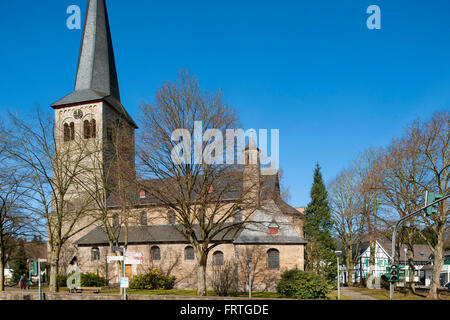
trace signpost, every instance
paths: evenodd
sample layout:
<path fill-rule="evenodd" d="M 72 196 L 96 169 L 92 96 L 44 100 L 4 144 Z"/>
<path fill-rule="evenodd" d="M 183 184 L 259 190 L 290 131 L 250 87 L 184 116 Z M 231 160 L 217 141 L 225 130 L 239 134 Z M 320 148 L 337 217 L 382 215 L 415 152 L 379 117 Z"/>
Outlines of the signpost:
<path fill-rule="evenodd" d="M 120 278 L 120 287 L 123 288 L 123 297 L 126 301 L 126 290 L 129 286 L 129 280 L 126 276 L 126 271 L 125 266 L 135 264 L 143 264 L 143 253 L 131 252 L 127 252 L 125 248 L 115 246 L 111 246 L 111 251 L 115 252 L 116 251 L 122 252 L 122 256 L 107 256 L 107 263 L 114 261 L 123 261 L 123 277 Z"/>
<path fill-rule="evenodd" d="M 41 279 L 41 262 L 47 262 L 47 260 L 45 259 L 38 259 L 38 284 L 39 300 L 42 300 L 42 296 Z"/>
<path fill-rule="evenodd" d="M 125 289 L 129 287 L 129 279 L 126 277 L 121 277 L 120 280 L 120 287 Z"/>

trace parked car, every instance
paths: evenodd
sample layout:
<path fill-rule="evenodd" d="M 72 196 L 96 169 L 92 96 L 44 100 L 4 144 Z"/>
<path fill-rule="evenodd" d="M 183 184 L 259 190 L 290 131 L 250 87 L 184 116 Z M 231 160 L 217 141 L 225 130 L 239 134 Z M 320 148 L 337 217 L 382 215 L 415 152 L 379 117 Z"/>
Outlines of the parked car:
<path fill-rule="evenodd" d="M 445 288 L 448 290 L 450 290 L 450 282 L 449 282 L 445 284 L 444 287 Z"/>

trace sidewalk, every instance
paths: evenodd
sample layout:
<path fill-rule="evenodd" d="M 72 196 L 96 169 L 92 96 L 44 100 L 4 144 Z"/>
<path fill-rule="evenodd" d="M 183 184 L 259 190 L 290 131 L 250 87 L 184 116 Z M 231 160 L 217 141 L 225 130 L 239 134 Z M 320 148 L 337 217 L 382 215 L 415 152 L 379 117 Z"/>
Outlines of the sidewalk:
<path fill-rule="evenodd" d="M 349 298 L 351 300 L 379 300 L 375 298 L 367 295 L 362 294 L 348 287 L 342 287 L 341 290 L 342 294 Z"/>

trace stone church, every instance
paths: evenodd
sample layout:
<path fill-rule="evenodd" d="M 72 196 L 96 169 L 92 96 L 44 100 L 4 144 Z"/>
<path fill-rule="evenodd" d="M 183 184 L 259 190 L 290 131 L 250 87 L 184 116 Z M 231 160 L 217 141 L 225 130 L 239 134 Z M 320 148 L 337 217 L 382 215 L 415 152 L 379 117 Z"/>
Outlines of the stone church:
<path fill-rule="evenodd" d="M 139 128 L 121 103 L 118 80 L 108 17 L 105 0 L 88 0 L 87 10 L 79 55 L 75 85 L 73 92 L 51 105 L 55 113 L 55 125 L 61 132 L 59 143 L 64 144 L 78 136 L 82 139 L 100 140 L 99 143 L 106 143 L 111 131 L 111 125 L 120 120 L 132 136 L 129 156 L 134 169 L 134 131 Z M 257 200 L 260 205 L 252 214 L 251 220 L 259 223 L 257 228 L 243 228 L 231 239 L 213 239 L 213 241 L 227 241 L 213 249 L 208 258 L 207 281 L 210 287 L 213 270 L 229 261 L 237 268 L 236 285 L 238 290 L 246 290 L 249 258 L 252 258 L 251 267 L 254 277 L 254 290 L 273 290 L 281 273 L 289 269 L 304 269 L 303 213 L 287 204 L 281 197 L 278 175 L 261 175 L 259 164 L 250 177 L 258 187 Z M 138 218 L 128 229 L 128 240 L 127 251 L 141 253 L 143 257 L 139 264 L 126 265 L 126 274 L 128 278 L 145 273 L 152 268 L 160 269 L 164 273 L 176 277 L 175 289 L 195 289 L 197 277 L 195 256 L 192 247 L 178 229 L 172 213 L 148 196 L 148 190 L 140 189 L 136 191 L 138 202 L 132 209 Z M 64 266 L 64 271 L 71 270 L 75 267 L 81 272 L 98 272 L 107 279 L 110 284 L 118 283 L 118 267 L 116 263 L 107 263 L 107 256 L 112 255 L 107 237 L 103 231 L 101 223 L 94 223 L 74 238 L 62 254 L 70 263 Z M 106 148 L 98 157 L 106 166 L 111 162 Z M 246 179 L 246 163 L 237 190 L 242 190 L 242 185 Z M 112 213 L 117 209 L 112 198 L 107 200 Z M 229 200 L 238 196 L 231 194 Z"/>

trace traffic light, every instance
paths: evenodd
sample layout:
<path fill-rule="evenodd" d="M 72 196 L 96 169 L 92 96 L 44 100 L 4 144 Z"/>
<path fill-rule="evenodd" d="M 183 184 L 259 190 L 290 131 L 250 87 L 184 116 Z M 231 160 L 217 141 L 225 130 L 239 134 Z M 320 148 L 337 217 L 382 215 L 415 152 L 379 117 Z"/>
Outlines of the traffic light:
<path fill-rule="evenodd" d="M 425 206 L 427 206 L 436 201 L 442 198 L 442 195 L 435 193 L 426 191 L 425 200 Z M 429 217 L 438 212 L 436 203 L 435 205 L 428 207 L 425 209 L 425 213 L 427 217 Z"/>
<path fill-rule="evenodd" d="M 391 276 L 390 278 L 390 282 L 395 282 L 399 281 L 399 270 L 398 265 L 391 265 L 390 268 L 390 272 Z"/>
<path fill-rule="evenodd" d="M 392 283 L 397 282 L 405 278 L 400 276 L 402 271 L 405 272 L 397 265 L 391 265 L 386 268 L 386 270 L 387 272 L 382 275 L 381 278 L 382 279 L 384 280 Z"/>

